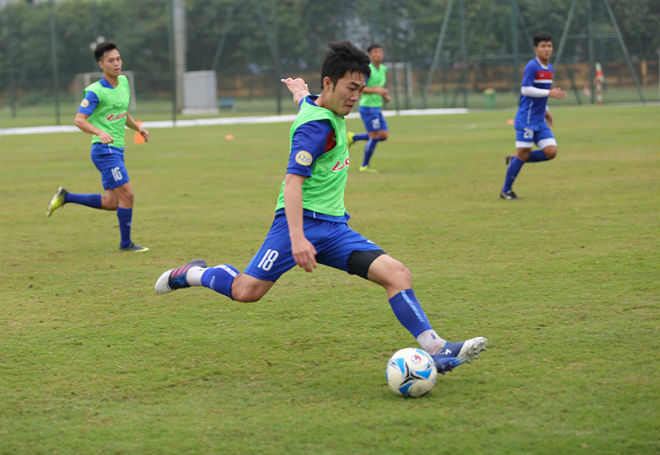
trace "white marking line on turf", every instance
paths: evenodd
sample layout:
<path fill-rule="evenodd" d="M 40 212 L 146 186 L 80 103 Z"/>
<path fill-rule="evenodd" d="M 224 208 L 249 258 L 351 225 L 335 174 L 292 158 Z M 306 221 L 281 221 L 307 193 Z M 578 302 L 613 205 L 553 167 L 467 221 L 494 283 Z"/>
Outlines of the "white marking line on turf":
<path fill-rule="evenodd" d="M 210 118 L 170 121 L 146 121 L 142 123 L 145 128 L 162 128 L 225 125 L 244 124 L 253 124 L 287 122 L 295 121 L 296 115 L 272 115 L 268 116 L 234 117 L 228 118 Z M 76 132 L 81 131 L 74 126 L 64 125 L 58 126 L 21 127 L 17 128 L 0 128 L 0 136 L 7 135 L 17 135 L 38 134 L 55 133 Z M 432 115 L 463 114 L 468 113 L 469 109 L 459 108 L 457 109 L 419 109 L 401 110 L 397 111 L 393 110 L 383 111 L 384 116 L 388 117 L 399 116 Z M 357 118 L 360 114 L 355 113 L 348 115 L 348 118 Z"/>

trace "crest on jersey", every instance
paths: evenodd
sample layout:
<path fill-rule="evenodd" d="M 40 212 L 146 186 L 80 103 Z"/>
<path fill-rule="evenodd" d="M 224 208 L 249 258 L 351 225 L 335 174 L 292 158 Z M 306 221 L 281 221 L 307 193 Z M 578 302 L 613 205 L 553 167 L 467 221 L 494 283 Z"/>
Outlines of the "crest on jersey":
<path fill-rule="evenodd" d="M 312 163 L 312 156 L 309 152 L 302 150 L 297 153 L 295 157 L 295 161 L 299 164 L 303 166 L 310 166 Z"/>
<path fill-rule="evenodd" d="M 89 100 L 85 98 L 85 100 L 84 98 L 80 104 L 81 107 L 85 108 L 89 106 Z"/>

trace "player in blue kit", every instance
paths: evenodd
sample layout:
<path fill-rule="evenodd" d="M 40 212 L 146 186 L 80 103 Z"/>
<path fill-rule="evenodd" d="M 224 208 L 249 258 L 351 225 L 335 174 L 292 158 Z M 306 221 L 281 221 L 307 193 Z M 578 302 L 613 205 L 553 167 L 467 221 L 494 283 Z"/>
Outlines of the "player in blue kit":
<path fill-rule="evenodd" d="M 141 127 L 128 112 L 130 101 L 130 89 L 127 77 L 121 74 L 122 60 L 115 43 L 103 42 L 96 47 L 94 55 L 104 75 L 102 79 L 85 88 L 85 96 L 81 103 L 73 123 L 82 131 L 92 135 L 91 159 L 101 174 L 105 194 L 85 194 L 71 193 L 61 186 L 52 198 L 46 214 L 51 217 L 52 213 L 69 202 L 93 208 L 116 212 L 120 230 L 120 251 L 147 252 L 149 248 L 138 245 L 131 240 L 131 232 L 134 197 L 132 186 L 124 162 L 125 126 L 139 132 L 148 142 L 149 132 Z"/>
<path fill-rule="evenodd" d="M 192 286 L 204 286 L 237 301 L 251 302 L 260 300 L 283 274 L 297 265 L 311 273 L 318 263 L 354 274 L 380 285 L 385 289 L 393 312 L 400 322 L 434 358 L 438 371 L 444 373 L 463 363 L 475 359 L 487 346 L 486 338 L 478 337 L 462 342 L 449 342 L 441 338 L 432 328 L 413 291 L 411 274 L 403 264 L 387 254 L 375 243 L 349 227 L 349 218 L 344 205 L 344 192 L 348 175 L 349 159 L 344 118 L 359 101 L 369 73 L 369 59 L 365 53 L 347 41 L 330 43 L 322 65 L 322 93 L 317 96 L 311 95 L 303 79 L 283 79 L 300 110 L 290 130 L 290 147 L 288 164 L 275 209 L 274 221 L 262 245 L 243 273 L 227 263 L 208 268 L 205 261 L 196 259 L 180 267 L 164 271 L 155 284 L 156 293 L 162 294 Z"/>
<path fill-rule="evenodd" d="M 533 36 L 536 58 L 528 62 L 524 70 L 518 111 L 515 117 L 514 126 L 516 133 L 516 156 L 505 156 L 507 167 L 505 182 L 500 193 L 501 199 L 510 200 L 519 199 L 512 189 L 513 184 L 524 163 L 542 162 L 553 159 L 557 153 L 557 143 L 550 128 L 553 122 L 547 106 L 548 97 L 559 99 L 564 99 L 567 95 L 565 91 L 560 88 L 551 88 L 553 77 L 553 67 L 549 62 L 553 49 L 551 35 L 540 33 Z M 539 149 L 532 151 L 534 143 L 538 145 Z"/>

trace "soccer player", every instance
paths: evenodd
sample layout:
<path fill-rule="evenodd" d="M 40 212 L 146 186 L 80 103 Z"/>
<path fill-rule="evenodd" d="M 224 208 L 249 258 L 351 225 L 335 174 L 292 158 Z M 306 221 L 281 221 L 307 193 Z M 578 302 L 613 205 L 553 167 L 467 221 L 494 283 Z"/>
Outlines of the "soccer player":
<path fill-rule="evenodd" d="M 74 203 L 97 209 L 116 211 L 119 222 L 121 240 L 119 247 L 120 251 L 145 252 L 150 250 L 131 241 L 131 229 L 134 195 L 131 183 L 124 163 L 125 125 L 141 134 L 147 142 L 150 135 L 146 129 L 141 128 L 128 111 L 130 100 L 130 88 L 126 76 L 121 75 L 122 61 L 119 51 L 114 43 L 104 42 L 96 47 L 94 54 L 104 77 L 85 88 L 85 94 L 74 120 L 74 124 L 83 131 L 92 135 L 91 159 L 101 174 L 105 194 L 79 194 L 69 192 L 61 186 L 53 197 L 47 211 L 47 216 L 51 216 L 53 212 L 67 203 Z"/>
<path fill-rule="evenodd" d="M 370 161 L 379 141 L 385 141 L 388 137 L 388 127 L 381 110 L 383 104 L 390 101 L 389 91 L 385 88 L 387 68 L 382 62 L 384 58 L 384 52 L 382 46 L 378 44 L 371 44 L 367 50 L 370 60 L 370 73 L 359 104 L 359 111 L 367 132 L 363 134 L 358 134 L 349 133 L 349 145 L 356 141 L 367 140 L 362 165 L 358 168 L 362 172 L 378 172 L 370 166 Z"/>
<path fill-rule="evenodd" d="M 348 174 L 349 158 L 344 118 L 358 102 L 369 73 L 369 60 L 366 54 L 348 41 L 330 42 L 321 69 L 322 91 L 319 96 L 311 96 L 303 79 L 283 79 L 300 111 L 290 130 L 290 151 L 286 173 L 276 205 L 274 221 L 260 249 L 242 273 L 227 263 L 208 268 L 205 261 L 198 259 L 160 274 L 154 289 L 160 294 L 192 286 L 207 287 L 231 299 L 242 302 L 257 302 L 269 291 L 282 274 L 297 265 L 311 273 L 319 263 L 359 276 L 380 285 L 386 290 L 392 310 L 403 326 L 408 329 L 426 351 L 433 355 L 439 372 L 443 373 L 475 358 L 487 345 L 487 339 L 479 337 L 462 342 L 449 342 L 441 338 L 432 328 L 413 291 L 410 272 L 404 265 L 386 253 L 376 244 L 350 228 L 344 204 L 344 192 Z"/>
<path fill-rule="evenodd" d="M 557 143 L 549 126 L 552 126 L 553 121 L 547 106 L 548 97 L 559 99 L 564 99 L 568 94 L 560 88 L 551 88 L 553 77 L 553 67 L 549 62 L 553 49 L 551 36 L 541 32 L 533 37 L 536 58 L 529 61 L 525 67 L 521 84 L 521 93 L 518 112 L 515 117 L 514 126 L 516 133 L 516 144 L 517 152 L 516 156 L 506 156 L 505 161 L 508 166 L 505 181 L 500 193 L 501 198 L 507 200 L 519 199 L 512 189 L 513 184 L 524 163 L 531 163 L 551 160 L 557 155 Z M 534 142 L 540 149 L 532 151 Z"/>

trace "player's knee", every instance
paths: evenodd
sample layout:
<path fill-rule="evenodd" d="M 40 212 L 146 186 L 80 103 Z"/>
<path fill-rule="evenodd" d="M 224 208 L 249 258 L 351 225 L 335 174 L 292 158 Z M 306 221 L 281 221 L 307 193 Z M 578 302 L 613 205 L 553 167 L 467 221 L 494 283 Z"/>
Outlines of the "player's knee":
<path fill-rule="evenodd" d="M 408 268 L 399 261 L 394 260 L 393 264 L 390 267 L 390 272 L 388 278 L 389 283 L 390 281 L 390 286 L 399 288 L 404 289 L 408 289 L 412 287 L 412 279 L 411 274 Z"/>
<path fill-rule="evenodd" d="M 128 207 L 132 207 L 134 202 L 134 194 L 132 190 L 133 189 L 126 189 L 119 194 L 119 201 L 121 206 Z"/>
<path fill-rule="evenodd" d="M 255 302 L 259 301 L 263 296 L 266 293 L 261 289 L 254 287 L 242 285 L 240 281 L 235 281 L 236 285 L 232 286 L 232 299 L 236 301 L 244 303 Z"/>
<path fill-rule="evenodd" d="M 554 159 L 556 156 L 558 151 L 556 146 L 549 146 L 551 147 L 546 147 L 543 151 L 547 159 L 550 160 Z"/>
<path fill-rule="evenodd" d="M 388 138 L 388 131 L 384 130 L 382 130 L 380 136 L 380 140 L 383 141 L 387 140 Z"/>
<path fill-rule="evenodd" d="M 238 290 L 232 292 L 232 299 L 239 302 L 246 303 L 252 302 L 256 302 L 261 299 L 262 296 L 248 290 Z"/>
<path fill-rule="evenodd" d="M 112 211 L 116 210 L 118 206 L 118 198 L 114 197 L 113 196 L 108 194 L 104 194 L 102 197 L 101 204 L 102 209 Z"/>
<path fill-rule="evenodd" d="M 389 290 L 397 289 L 398 290 L 408 289 L 412 287 L 412 279 L 410 271 L 402 263 L 388 255 L 385 255 L 378 258 L 369 270 L 369 275 L 368 279 L 380 285 Z"/>

